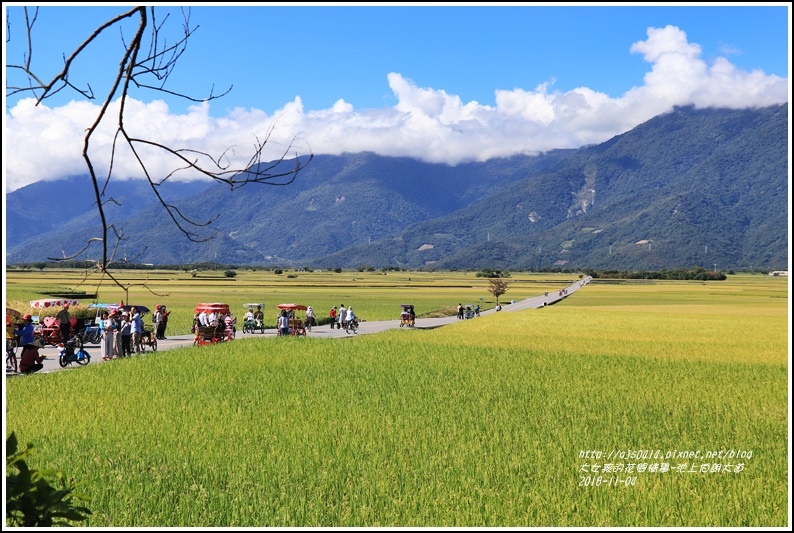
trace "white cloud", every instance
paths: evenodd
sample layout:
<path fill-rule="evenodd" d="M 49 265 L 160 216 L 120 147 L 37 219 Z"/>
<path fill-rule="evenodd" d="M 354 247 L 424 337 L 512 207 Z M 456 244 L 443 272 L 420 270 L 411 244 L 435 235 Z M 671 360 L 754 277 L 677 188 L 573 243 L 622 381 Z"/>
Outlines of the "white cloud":
<path fill-rule="evenodd" d="M 495 90 L 495 107 L 468 101 L 439 89 L 421 88 L 399 73 L 388 74 L 389 85 L 398 103 L 392 107 L 358 110 L 340 98 L 330 109 L 306 111 L 299 96 L 272 115 L 256 109 L 235 109 L 223 118 L 212 118 L 209 103 L 193 106 L 185 115 L 172 114 L 165 103 L 128 100 L 124 122 L 131 136 L 145 138 L 176 148 L 188 148 L 215 156 L 225 152 L 231 165 L 242 168 L 248 160 L 257 140 L 264 140 L 272 129 L 267 157 L 277 158 L 295 136 L 304 139 L 315 154 L 371 151 L 385 155 L 416 157 L 431 162 L 459 163 L 465 160 L 481 160 L 520 153 L 537 153 L 556 148 L 569 148 L 602 142 L 678 105 L 741 108 L 788 102 L 788 80 L 759 71 L 741 71 L 722 56 L 710 66 L 702 59 L 700 46 L 688 42 L 685 33 L 676 27 L 648 28 L 647 39 L 633 44 L 629 51 L 640 54 L 652 66 L 641 84 L 616 99 L 582 86 L 567 92 L 554 91 L 552 80 L 533 89 Z M 84 132 L 96 118 L 98 106 L 82 102 L 51 109 L 24 99 L 6 113 L 6 186 L 8 192 L 32 182 L 86 173 L 82 154 Z M 106 166 L 115 131 L 112 119 L 97 134 L 91 147 L 101 175 Z M 165 157 L 156 150 L 141 149 L 151 173 L 160 178 L 178 166 L 175 157 Z M 118 151 L 114 170 L 119 178 L 141 177 L 141 169 L 126 149 Z M 113 105 L 108 118 L 118 111 Z"/>

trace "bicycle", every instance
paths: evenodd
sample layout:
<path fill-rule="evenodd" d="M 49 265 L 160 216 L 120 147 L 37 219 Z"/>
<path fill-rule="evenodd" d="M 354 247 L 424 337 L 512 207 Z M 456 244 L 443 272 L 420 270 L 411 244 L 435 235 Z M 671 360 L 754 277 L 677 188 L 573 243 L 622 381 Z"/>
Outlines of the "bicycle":
<path fill-rule="evenodd" d="M 18 372 L 18 362 L 16 353 L 18 349 L 18 342 L 16 338 L 6 338 L 6 369 L 14 372 Z"/>
<path fill-rule="evenodd" d="M 59 365 L 64 368 L 73 363 L 83 366 L 87 365 L 90 361 L 91 355 L 84 349 L 82 341 L 79 337 L 75 336 L 64 344 L 60 344 L 61 350 L 59 357 Z"/>

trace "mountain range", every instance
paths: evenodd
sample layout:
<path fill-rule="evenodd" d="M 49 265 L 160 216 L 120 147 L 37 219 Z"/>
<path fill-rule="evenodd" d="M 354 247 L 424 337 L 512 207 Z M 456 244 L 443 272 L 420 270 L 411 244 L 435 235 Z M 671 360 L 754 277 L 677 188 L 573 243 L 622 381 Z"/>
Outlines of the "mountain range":
<path fill-rule="evenodd" d="M 332 268 L 383 267 L 458 269 L 655 269 L 717 266 L 721 269 L 786 269 L 788 262 L 788 104 L 745 110 L 675 108 L 599 145 L 450 166 L 368 153 L 316 155 L 289 186 L 249 184 L 234 192 L 221 183 L 164 183 L 159 192 L 192 218 L 211 221 L 217 236 L 205 243 L 192 242 L 178 231 L 144 180 L 114 181 L 107 186 L 107 214 L 125 234 L 117 259 L 162 265 L 214 262 L 228 265 Z M 84 176 L 29 185 L 6 195 L 6 261 L 8 265 L 41 261 L 80 249 L 78 244 L 98 235 L 98 221 L 90 179 Z M 99 248 L 93 244 L 87 253 L 96 259 Z"/>

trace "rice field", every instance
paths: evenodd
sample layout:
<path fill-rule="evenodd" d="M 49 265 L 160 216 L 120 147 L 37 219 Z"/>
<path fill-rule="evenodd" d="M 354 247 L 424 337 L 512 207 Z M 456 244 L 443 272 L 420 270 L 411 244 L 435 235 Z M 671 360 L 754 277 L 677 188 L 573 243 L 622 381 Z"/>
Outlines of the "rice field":
<path fill-rule="evenodd" d="M 558 304 L 539 310 L 498 313 L 432 330 L 403 330 L 336 340 L 312 338 L 251 338 L 209 347 L 180 349 L 64 372 L 6 380 L 6 435 L 15 430 L 21 443 L 34 442 L 39 465 L 61 467 L 91 498 L 91 527 L 422 527 L 649 527 L 782 527 L 789 524 L 788 280 L 740 274 L 722 282 L 592 283 Z M 364 286 L 269 287 L 273 298 L 298 299 L 304 290 L 319 302 L 353 303 L 373 319 L 394 318 L 391 304 L 411 297 L 427 314 L 483 293 L 472 274 L 398 274 L 424 286 L 407 288 Z M 518 299 L 561 288 L 560 278 L 527 276 L 501 299 Z M 188 302 L 196 295 L 175 287 L 170 294 Z"/>

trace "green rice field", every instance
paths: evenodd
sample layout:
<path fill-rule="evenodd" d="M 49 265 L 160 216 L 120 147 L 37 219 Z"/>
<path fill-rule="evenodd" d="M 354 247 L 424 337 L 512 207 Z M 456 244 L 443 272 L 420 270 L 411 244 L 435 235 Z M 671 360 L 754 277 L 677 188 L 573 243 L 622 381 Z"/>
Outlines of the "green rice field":
<path fill-rule="evenodd" d="M 412 328 L 342 339 L 258 337 L 213 346 L 178 349 L 60 372 L 6 378 L 5 430 L 37 448 L 31 466 L 61 468 L 90 498 L 90 527 L 539 527 L 544 526 L 593 527 L 783 527 L 789 524 L 789 279 L 744 273 L 720 282 L 593 282 L 557 304 L 543 309 L 497 313 L 431 330 Z M 264 301 L 274 323 L 274 305 L 287 300 L 314 306 L 320 314 L 332 305 L 353 304 L 363 319 L 396 319 L 400 303 L 414 303 L 420 317 L 452 314 L 458 302 L 494 306 L 486 281 L 469 273 L 301 273 L 291 279 L 268 272 L 241 272 L 238 278 L 184 282 L 149 272 L 147 283 L 163 296 L 146 296 L 140 287 L 130 299 L 152 305 L 165 302 L 177 316 L 190 316 L 196 301 L 224 301 L 244 313 L 243 302 Z M 7 273 L 7 304 L 19 308 L 49 285 L 75 287 L 67 275 L 48 279 L 46 272 Z M 502 303 L 564 288 L 580 279 L 577 274 L 515 274 Z M 118 290 L 101 286 L 99 299 L 120 300 Z M 168 322 L 174 333 L 187 333 L 190 320 Z"/>

